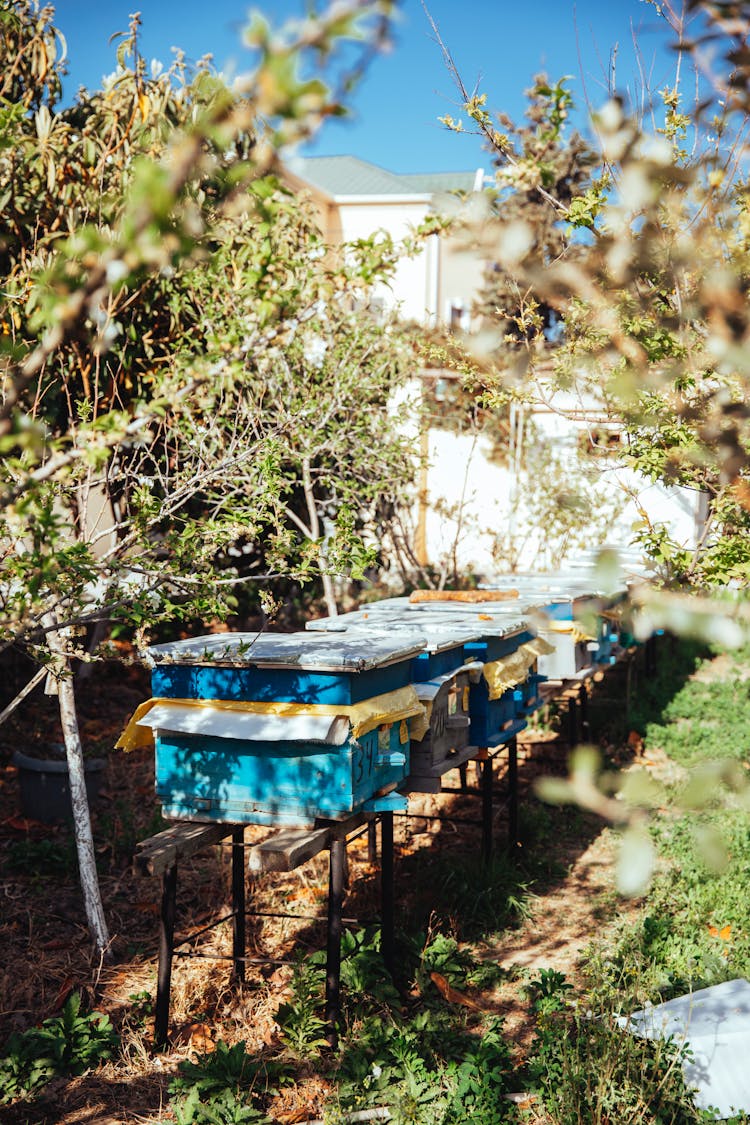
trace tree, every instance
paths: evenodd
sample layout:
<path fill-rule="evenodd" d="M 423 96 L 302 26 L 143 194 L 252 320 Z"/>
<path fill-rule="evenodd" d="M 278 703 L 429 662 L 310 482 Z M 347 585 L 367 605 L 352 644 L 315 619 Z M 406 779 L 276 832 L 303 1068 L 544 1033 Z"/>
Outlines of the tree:
<path fill-rule="evenodd" d="M 527 316 L 485 308 L 495 325 L 494 346 L 517 356 L 513 372 L 522 397 L 548 384 L 551 357 L 554 385 L 592 395 L 626 431 L 625 461 L 649 477 L 698 489 L 705 500 L 704 534 L 693 552 L 670 540 L 665 528 L 644 526 L 640 536 L 668 585 L 702 591 L 729 581 L 745 585 L 750 577 L 750 488 L 747 477 L 750 460 L 748 331 L 748 183 L 744 169 L 745 131 L 750 99 L 750 76 L 744 44 L 750 25 L 735 5 L 688 0 L 681 13 L 670 3 L 654 6 L 677 41 L 675 83 L 652 100 L 661 119 L 653 130 L 616 95 L 593 115 L 591 145 L 598 149 L 595 163 L 587 153 L 557 195 L 555 169 L 546 170 L 545 137 L 561 142 L 570 107 L 564 83 L 537 85 L 533 96 L 534 144 L 511 144 L 507 120 L 490 114 L 485 93 L 469 95 L 460 83 L 463 108 L 498 160 L 493 217 L 480 232 L 487 254 L 498 262 L 498 275 L 523 295 Z M 649 624 L 685 619 L 684 604 L 662 593 L 650 611 Z M 689 109 L 684 102 L 688 63 L 699 75 L 703 100 Z M 716 608 L 694 600 L 690 621 L 709 621 Z M 500 369 L 494 381 L 501 400 L 508 394 L 508 382 Z M 554 233 L 555 254 L 547 252 L 549 229 Z M 711 44 L 713 70 L 706 63 L 706 45 Z M 555 333 L 548 332 L 552 313 L 558 321 Z"/>
<path fill-rule="evenodd" d="M 750 569 L 750 244 L 747 127 L 750 120 L 750 16 L 746 5 L 720 0 L 686 0 L 680 9 L 669 0 L 653 4 L 675 47 L 675 82 L 651 98 L 647 120 L 616 93 L 592 115 L 592 139 L 599 156 L 576 181 L 578 195 L 557 198 L 545 185 L 543 167 L 537 157 L 535 179 L 502 135 L 482 93 L 469 97 L 461 84 L 463 107 L 497 159 L 500 173 L 493 197 L 495 212 L 478 236 L 532 310 L 549 307 L 559 321 L 552 335 L 543 316 L 528 317 L 528 331 L 507 335 L 507 317 L 486 310 L 495 330 L 481 354 L 489 393 L 503 406 L 509 395 L 533 396 L 552 386 L 594 398 L 626 435 L 623 460 L 653 480 L 681 484 L 701 493 L 705 515 L 703 532 L 694 550 L 672 541 L 666 529 L 644 523 L 638 538 L 660 568 L 660 582 L 635 590 L 637 632 L 646 639 L 657 627 L 732 646 L 748 640 L 750 616 L 746 595 Z M 570 779 L 544 779 L 538 790 L 547 800 L 575 802 L 627 827 L 620 863 L 631 895 L 644 888 L 655 859 L 644 812 L 665 802 L 664 790 L 644 770 L 631 770 L 621 781 L 603 772 L 597 751 L 585 746 L 572 758 Z M 720 799 L 747 810 L 750 792 L 744 772 L 731 761 L 707 763 L 682 798 L 691 809 Z M 532 211 L 509 213 L 506 205 L 519 175 L 548 209 L 561 243 L 554 259 L 544 253 Z M 542 136 L 556 127 L 554 97 L 537 124 Z M 515 363 L 489 369 L 489 360 L 508 347 Z M 699 91 L 692 106 L 686 100 L 686 87 Z"/>
<path fill-rule="evenodd" d="M 0 627 L 3 645 L 24 644 L 57 680 L 85 902 L 94 944 L 102 956 L 109 941 L 98 892 L 71 675 L 73 660 L 86 657 L 84 630 L 114 618 L 144 632 L 159 621 L 226 615 L 233 606 L 232 589 L 247 577 L 231 564 L 240 544 L 261 542 L 270 575 L 324 571 L 362 562 L 363 549 L 353 524 L 365 521 L 375 489 L 360 459 L 354 484 L 341 453 L 323 468 L 298 452 L 310 447 L 321 382 L 319 365 L 299 341 L 335 322 L 337 354 L 329 359 L 328 374 L 358 371 L 357 406 L 393 453 L 389 486 L 409 469 L 383 418 L 383 403 L 403 363 L 397 339 L 373 325 L 347 318 L 346 311 L 383 264 L 361 256 L 345 268 L 330 268 L 312 228 L 274 178 L 280 147 L 309 135 L 328 114 L 341 111 L 337 92 L 303 73 L 310 59 L 332 59 L 342 41 L 358 40 L 363 62 L 387 30 L 388 3 L 338 5 L 279 34 L 258 20 L 248 32 L 259 56 L 255 73 L 239 78 L 231 90 L 203 63 L 191 75 L 180 57 L 168 71 L 148 74 L 138 50 L 139 17 L 119 39 L 117 75 L 103 92 L 83 93 L 73 108 L 57 112 L 63 47 L 51 11 L 32 0 L 0 0 L 0 195 L 4 209 L 0 349 L 3 395 L 0 411 Z M 312 517 L 301 549 L 275 526 L 295 487 L 306 491 L 305 459 L 321 502 L 338 506 L 340 534 L 322 551 Z M 346 402 L 328 418 L 329 441 L 339 426 L 364 426 Z M 271 382 L 278 365 L 290 371 L 289 381 Z"/>

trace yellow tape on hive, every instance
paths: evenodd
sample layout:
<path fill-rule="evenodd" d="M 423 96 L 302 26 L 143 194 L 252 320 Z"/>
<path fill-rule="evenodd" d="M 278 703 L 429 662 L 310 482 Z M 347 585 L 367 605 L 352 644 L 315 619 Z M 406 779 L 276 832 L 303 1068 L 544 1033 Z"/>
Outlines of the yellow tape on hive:
<path fill-rule="evenodd" d="M 522 645 L 514 652 L 499 660 L 486 663 L 483 669 L 484 678 L 488 684 L 490 700 L 496 700 L 506 691 L 519 685 L 527 679 L 529 671 L 539 656 L 548 654 L 554 651 L 554 646 L 539 636 Z"/>
<path fill-rule="evenodd" d="M 300 703 L 277 701 L 235 701 L 152 698 L 138 706 L 115 745 L 126 752 L 153 746 L 153 728 L 138 725 L 153 707 L 164 702 L 198 708 L 211 708 L 215 710 L 244 712 L 259 715 L 292 716 L 347 716 L 350 722 L 353 737 L 357 738 L 381 725 L 412 719 L 412 732 L 416 740 L 423 737 L 428 727 L 423 704 L 418 700 L 414 686 L 408 685 L 393 691 L 350 705 Z"/>
<path fill-rule="evenodd" d="M 522 647 L 533 653 L 537 657 L 552 654 L 555 650 L 554 645 L 541 636 L 536 636 Z"/>
<path fill-rule="evenodd" d="M 595 641 L 595 637 L 585 631 L 579 623 L 573 621 L 559 622 L 555 621 L 544 627 L 547 631 L 552 633 L 571 634 L 575 643 Z"/>

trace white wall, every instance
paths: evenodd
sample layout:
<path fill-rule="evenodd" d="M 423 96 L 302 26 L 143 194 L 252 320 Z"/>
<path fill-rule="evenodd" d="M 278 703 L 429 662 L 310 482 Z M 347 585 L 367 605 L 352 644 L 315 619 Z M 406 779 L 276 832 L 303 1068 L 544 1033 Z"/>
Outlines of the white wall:
<path fill-rule="evenodd" d="M 386 230 L 396 243 L 402 241 L 423 221 L 428 212 L 428 203 L 355 203 L 339 205 L 338 210 L 342 240 L 346 242 L 369 237 L 378 230 Z M 387 308 L 398 307 L 403 318 L 426 322 L 430 311 L 431 297 L 428 282 L 428 249 L 426 246 L 415 258 L 403 258 L 397 264 L 392 285 L 388 287 L 379 284 L 373 295 L 383 300 Z"/>
<path fill-rule="evenodd" d="M 515 474 L 487 460 L 488 446 L 485 440 L 434 430 L 429 432 L 428 507 L 426 518 L 427 559 L 434 565 L 455 554 L 459 567 L 489 574 L 498 568 L 492 549 L 498 537 L 524 543 L 518 566 L 533 567 L 544 557 L 545 529 L 525 525 L 523 499 L 514 505 Z M 482 282 L 483 263 L 474 252 L 467 253 L 448 237 L 432 236 L 417 256 L 399 261 L 392 285 L 375 292 L 387 308 L 398 308 L 402 317 L 424 323 L 446 322 L 451 303 L 462 301 L 468 310 Z M 607 545 L 629 548 L 635 525 L 642 521 L 641 507 L 652 522 L 666 524 L 674 538 L 688 546 L 696 542 L 697 493 L 653 484 L 603 458 L 600 494 L 602 509 L 624 507 L 607 528 Z M 429 201 L 389 201 L 387 196 L 372 200 L 327 201 L 312 190 L 326 238 L 333 243 L 370 237 L 377 230 L 387 230 L 396 243 L 404 239 L 426 218 L 430 210 Z M 562 413 L 535 413 L 533 421 L 541 437 L 563 457 L 567 449 L 575 457 L 580 433 L 586 423 L 573 421 L 568 416 L 586 405 L 573 395 L 553 395 L 553 406 Z M 418 378 L 404 395 L 419 398 L 421 390 Z M 414 429 L 415 454 L 420 450 L 420 434 Z M 415 505 L 414 527 L 419 525 L 419 510 Z M 399 404 L 394 404 L 396 416 L 402 413 Z"/>
<path fill-rule="evenodd" d="M 429 562 L 438 567 L 452 560 L 454 552 L 460 569 L 488 575 L 506 566 L 492 553 L 497 539 L 510 541 L 519 552 L 518 569 L 548 566 L 544 528 L 532 526 L 524 511 L 522 488 L 519 505 L 513 503 L 516 479 L 511 468 L 489 462 L 490 445 L 486 438 L 429 430 L 428 503 L 426 533 Z M 602 521 L 606 524 L 606 545 L 630 552 L 635 527 L 643 522 L 642 508 L 652 523 L 664 523 L 677 541 L 691 547 L 696 542 L 697 492 L 651 483 L 631 469 L 616 467 L 612 457 L 596 461 L 602 470 L 597 486 Z M 564 457 L 575 453 L 582 424 L 547 415 L 535 418 L 538 435 Z M 571 542 L 567 557 L 574 557 L 582 548 L 580 542 Z M 613 519 L 608 516 L 616 508 L 623 508 Z M 586 540 L 583 547 L 594 546 L 593 542 Z"/>

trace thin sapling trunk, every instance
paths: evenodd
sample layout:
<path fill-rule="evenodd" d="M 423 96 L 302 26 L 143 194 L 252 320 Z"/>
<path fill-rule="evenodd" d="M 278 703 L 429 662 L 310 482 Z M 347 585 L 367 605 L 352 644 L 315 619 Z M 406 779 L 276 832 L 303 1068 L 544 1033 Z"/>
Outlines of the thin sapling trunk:
<path fill-rule="evenodd" d="M 80 880 L 89 931 L 98 955 L 107 958 L 110 940 L 102 903 L 96 865 L 88 797 L 86 788 L 83 753 L 77 716 L 73 678 L 63 640 L 59 632 L 49 633 L 49 645 L 56 658 L 58 703 L 66 755 Z"/>
<path fill-rule="evenodd" d="M 325 547 L 321 539 L 321 532 L 309 458 L 303 458 L 302 463 L 303 486 L 309 518 L 311 537 L 319 544 L 318 551 L 318 557 L 325 601 L 328 615 L 335 618 L 338 614 L 338 610 L 333 581 L 327 567 Z"/>

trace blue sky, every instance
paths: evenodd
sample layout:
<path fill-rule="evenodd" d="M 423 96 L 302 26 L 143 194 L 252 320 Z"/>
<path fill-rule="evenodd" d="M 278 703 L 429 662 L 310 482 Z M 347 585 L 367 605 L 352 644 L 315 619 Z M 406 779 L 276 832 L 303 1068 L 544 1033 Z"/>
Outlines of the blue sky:
<path fill-rule="evenodd" d="M 676 56 L 667 49 L 668 35 L 654 8 L 643 0 L 479 0 L 427 0 L 431 12 L 470 89 L 479 80 L 491 107 L 520 117 L 524 109 L 523 91 L 541 68 L 553 78 L 568 74 L 584 120 L 586 98 L 595 107 L 605 99 L 608 69 L 615 50 L 618 86 L 637 91 L 639 66 L 654 91 L 672 83 Z M 376 59 L 353 99 L 351 121 L 330 123 L 309 152 L 324 155 L 351 153 L 397 172 L 458 170 L 490 164 L 475 137 L 449 135 L 436 119 L 447 112 L 456 117 L 455 92 L 419 0 L 402 0 L 393 52 Z M 65 84 L 65 101 L 72 100 L 79 85 L 99 87 L 102 76 L 115 68 L 114 45 L 107 44 L 111 33 L 127 29 L 130 11 L 140 10 L 143 22 L 142 53 L 169 63 L 172 47 L 181 47 L 192 60 L 210 51 L 218 67 L 235 71 L 248 68 L 251 57 L 241 46 L 240 34 L 251 6 L 231 0 L 99 0 L 58 0 L 56 21 L 68 42 L 69 74 Z M 267 0 L 256 5 L 273 23 L 305 12 L 304 0 Z"/>

